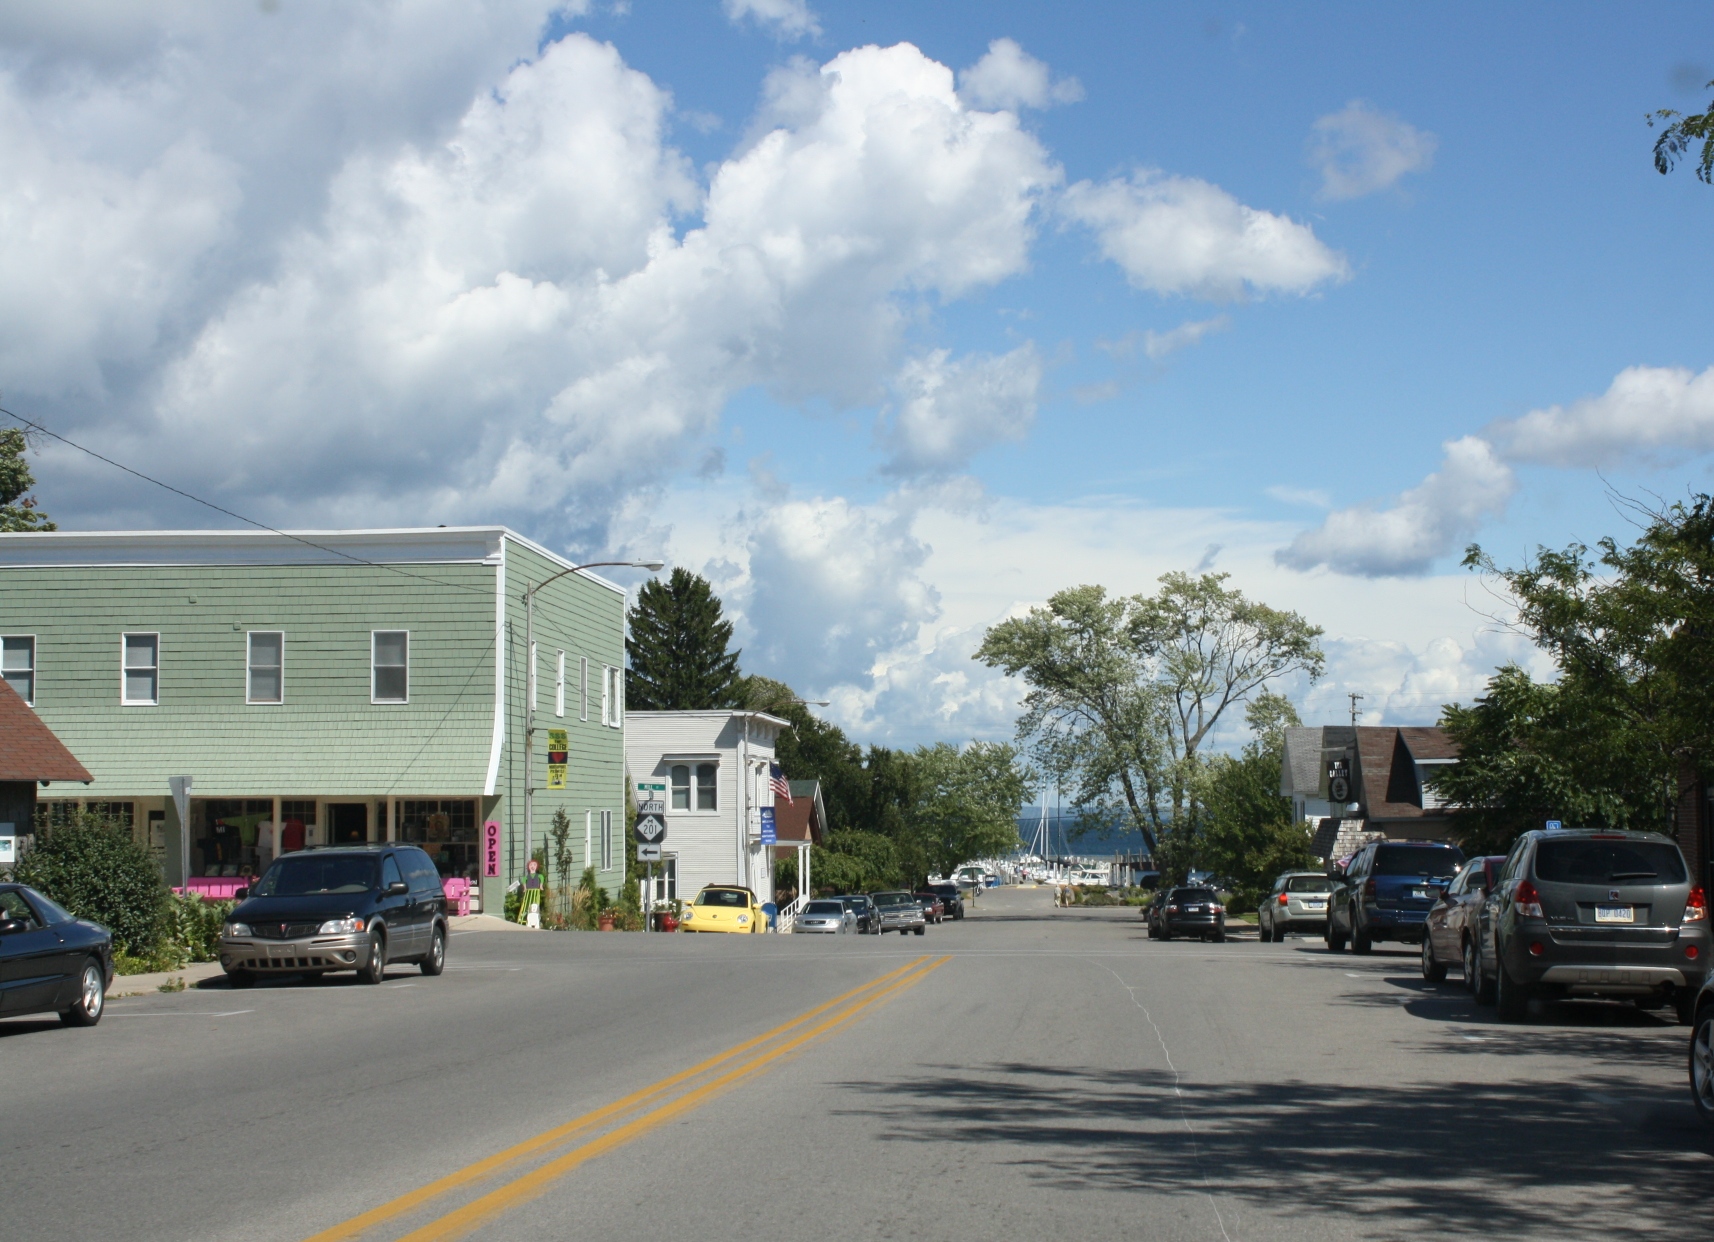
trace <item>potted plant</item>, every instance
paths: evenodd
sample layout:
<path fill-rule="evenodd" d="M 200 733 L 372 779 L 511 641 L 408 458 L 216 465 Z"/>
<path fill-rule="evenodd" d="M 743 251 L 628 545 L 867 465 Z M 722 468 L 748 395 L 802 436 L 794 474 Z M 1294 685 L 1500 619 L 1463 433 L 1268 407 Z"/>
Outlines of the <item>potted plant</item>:
<path fill-rule="evenodd" d="M 614 931 L 616 927 L 615 911 L 610 908 L 600 911 L 597 921 L 597 927 L 599 931 L 606 932 Z"/>

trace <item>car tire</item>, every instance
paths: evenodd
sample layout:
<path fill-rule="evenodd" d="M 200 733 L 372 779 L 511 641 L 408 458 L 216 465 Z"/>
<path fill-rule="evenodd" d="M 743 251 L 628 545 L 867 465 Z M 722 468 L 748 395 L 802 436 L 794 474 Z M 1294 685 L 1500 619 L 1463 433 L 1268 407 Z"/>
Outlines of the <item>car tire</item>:
<path fill-rule="evenodd" d="M 1226 938 L 1224 932 L 1217 932 L 1211 936 L 1211 940 L 1215 943 L 1224 943 Z"/>
<path fill-rule="evenodd" d="M 1374 942 L 1368 933 L 1354 926 L 1352 937 L 1352 949 L 1355 954 L 1369 954 L 1372 950 Z"/>
<path fill-rule="evenodd" d="M 1507 1022 L 1521 1022 L 1528 1016 L 1529 989 L 1512 979 L 1502 957 L 1497 963 L 1497 975 L 1493 988 L 1497 1018 Z"/>
<path fill-rule="evenodd" d="M 1173 933 L 1168 925 L 1162 923 L 1160 938 L 1165 941 L 1169 941 L 1173 939 Z"/>
<path fill-rule="evenodd" d="M 1466 941 L 1465 958 L 1466 985 L 1477 1004 L 1484 1005 L 1494 1003 L 1494 985 L 1485 975 L 1478 948 L 1474 940 Z"/>
<path fill-rule="evenodd" d="M 1421 943 L 1421 973 L 1425 981 L 1436 983 L 1444 981 L 1448 971 L 1447 965 L 1438 961 L 1434 953 L 1432 936 L 1425 934 Z"/>
<path fill-rule="evenodd" d="M 386 954 L 384 934 L 378 931 L 370 935 L 364 963 L 357 971 L 357 978 L 360 983 L 367 985 L 376 985 L 382 982 L 385 974 Z"/>
<path fill-rule="evenodd" d="M 105 976 L 102 964 L 94 958 L 86 959 L 79 978 L 79 995 L 70 1007 L 59 1014 L 62 1023 L 69 1026 L 92 1027 L 99 1022 L 105 1007 Z"/>
<path fill-rule="evenodd" d="M 1692 1099 L 1703 1122 L 1714 1128 L 1714 1005 L 1704 1007 L 1700 1013 L 1695 1015 L 1695 1021 L 1689 1045 L 1688 1065 Z"/>
<path fill-rule="evenodd" d="M 1326 936 L 1328 951 L 1336 953 L 1342 953 L 1346 950 L 1347 939 L 1344 934 L 1334 929 L 1330 923 Z"/>
<path fill-rule="evenodd" d="M 429 950 L 420 961 L 420 969 L 423 976 L 435 977 L 441 974 L 445 966 L 446 934 L 443 928 L 437 924 L 432 931 Z"/>
<path fill-rule="evenodd" d="M 927 928 L 921 927 L 914 929 L 914 934 L 918 936 L 923 936 Z"/>

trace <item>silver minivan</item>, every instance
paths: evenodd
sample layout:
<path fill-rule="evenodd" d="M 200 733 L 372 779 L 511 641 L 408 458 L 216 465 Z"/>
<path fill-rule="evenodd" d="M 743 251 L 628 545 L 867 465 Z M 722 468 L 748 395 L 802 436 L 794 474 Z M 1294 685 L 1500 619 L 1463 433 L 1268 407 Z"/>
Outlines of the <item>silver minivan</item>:
<path fill-rule="evenodd" d="M 1281 942 L 1289 932 L 1302 932 L 1319 936 L 1324 934 L 1327 925 L 1329 896 L 1333 887 L 1333 880 L 1323 872 L 1285 872 L 1277 878 L 1272 890 L 1261 902 L 1258 911 L 1258 926 L 1261 942 Z"/>

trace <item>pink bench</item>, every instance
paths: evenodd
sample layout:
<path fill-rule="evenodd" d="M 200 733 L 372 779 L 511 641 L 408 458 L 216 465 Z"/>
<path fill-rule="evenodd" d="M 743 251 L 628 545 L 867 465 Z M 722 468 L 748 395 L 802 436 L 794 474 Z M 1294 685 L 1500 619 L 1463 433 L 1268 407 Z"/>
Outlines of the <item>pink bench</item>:
<path fill-rule="evenodd" d="M 241 876 L 233 877 L 193 877 L 187 881 L 186 886 L 173 888 L 172 892 L 181 893 L 188 892 L 206 901 L 232 900 L 236 898 L 237 889 L 248 886 L 254 882 L 254 877 Z"/>
<path fill-rule="evenodd" d="M 470 894 L 471 882 L 468 878 L 455 877 L 443 879 L 443 891 L 454 915 L 464 916 L 470 913 Z"/>

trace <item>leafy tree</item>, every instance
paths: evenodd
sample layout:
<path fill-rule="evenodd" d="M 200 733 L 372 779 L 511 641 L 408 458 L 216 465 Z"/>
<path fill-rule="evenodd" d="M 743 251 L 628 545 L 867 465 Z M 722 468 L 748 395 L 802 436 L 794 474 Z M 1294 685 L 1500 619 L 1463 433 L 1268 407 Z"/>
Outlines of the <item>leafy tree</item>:
<path fill-rule="evenodd" d="M 1101 586 L 1081 586 L 1056 593 L 1046 606 L 990 627 L 975 658 L 1023 679 L 1030 688 L 1017 729 L 1043 770 L 1068 786 L 1088 825 L 1110 822 L 1116 810 L 1125 814 L 1154 851 L 1168 830 L 1195 835 L 1201 747 L 1226 711 L 1277 678 L 1299 672 L 1318 678 L 1325 660 L 1316 640 L 1322 632 L 1297 614 L 1274 609 L 1225 586 L 1227 574 L 1164 575 L 1156 595 L 1109 599 Z"/>
<path fill-rule="evenodd" d="M 0 532 L 54 531 L 58 526 L 36 507 L 35 498 L 28 494 L 34 483 L 34 478 L 24 458 L 27 442 L 23 432 L 15 428 L 0 429 Z"/>
<path fill-rule="evenodd" d="M 1701 114 L 1685 115 L 1673 109 L 1660 109 L 1645 118 L 1652 129 L 1658 120 L 1665 125 L 1654 146 L 1654 165 L 1663 176 L 1670 172 L 1681 158 L 1699 141 L 1703 145 L 1696 166 L 1695 175 L 1705 183 L 1714 183 L 1714 102 L 1709 109 Z M 1714 89 L 1714 81 L 1710 81 L 1706 86 Z"/>
<path fill-rule="evenodd" d="M 127 828 L 87 810 L 76 819 L 38 835 L 34 845 L 18 862 L 13 872 L 17 881 L 33 886 L 77 916 L 102 924 L 112 933 L 116 950 L 140 957 L 152 955 L 163 942 L 169 929 L 168 891 L 159 867 L 147 849 L 136 843 Z"/>
<path fill-rule="evenodd" d="M 1021 806 L 1033 797 L 1032 774 L 1022 768 L 1015 747 L 998 743 L 974 742 L 962 749 L 943 743 L 919 749 L 911 758 L 916 769 L 918 795 L 911 820 L 919 857 L 910 868 L 912 883 L 924 881 L 930 873 L 946 875 L 963 862 L 1013 851 L 1019 843 L 1017 819 Z"/>
<path fill-rule="evenodd" d="M 676 567 L 666 582 L 656 578 L 643 585 L 628 616 L 627 706 L 637 710 L 706 710 L 736 707 L 740 701 L 739 651 L 728 650 L 733 626 L 722 618 L 722 605 L 706 579 Z"/>

